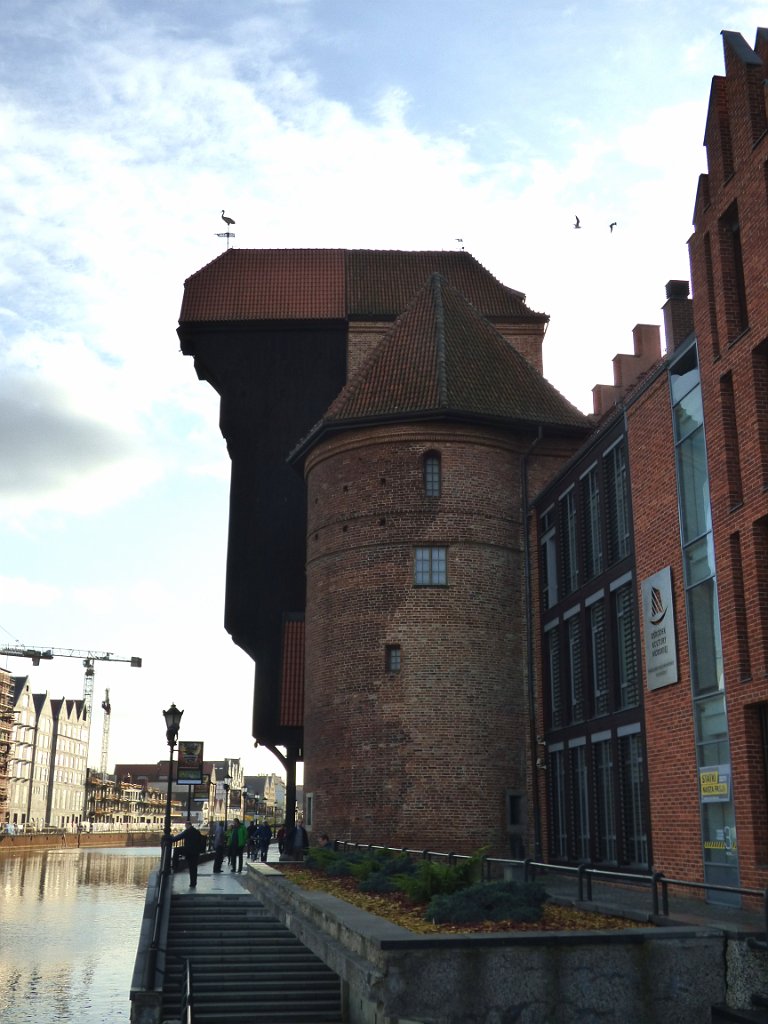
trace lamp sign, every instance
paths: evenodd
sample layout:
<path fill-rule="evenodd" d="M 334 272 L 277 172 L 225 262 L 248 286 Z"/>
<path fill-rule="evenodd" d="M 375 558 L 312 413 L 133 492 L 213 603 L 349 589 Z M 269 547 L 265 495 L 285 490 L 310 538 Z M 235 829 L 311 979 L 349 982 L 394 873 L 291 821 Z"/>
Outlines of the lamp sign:
<path fill-rule="evenodd" d="M 203 781 L 203 741 L 179 741 L 178 748 L 177 781 L 178 785 L 201 785 Z"/>

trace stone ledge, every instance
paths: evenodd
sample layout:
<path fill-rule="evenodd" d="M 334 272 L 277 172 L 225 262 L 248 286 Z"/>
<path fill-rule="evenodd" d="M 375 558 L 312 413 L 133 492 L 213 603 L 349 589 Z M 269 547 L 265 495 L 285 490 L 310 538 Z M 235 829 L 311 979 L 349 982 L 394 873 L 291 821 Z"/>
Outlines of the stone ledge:
<path fill-rule="evenodd" d="M 696 1024 L 709 1019 L 711 1006 L 726 999 L 723 933 L 700 927 L 635 928 L 624 931 L 568 932 L 527 932 L 456 936 L 417 935 L 330 895 L 303 890 L 277 872 L 249 874 L 247 887 L 342 979 L 350 1024 L 402 1024 L 405 1020 L 431 1024 L 480 1024 L 487 1021 L 525 1020 L 527 1024 L 575 1024 L 586 1019 L 644 1024 Z"/>

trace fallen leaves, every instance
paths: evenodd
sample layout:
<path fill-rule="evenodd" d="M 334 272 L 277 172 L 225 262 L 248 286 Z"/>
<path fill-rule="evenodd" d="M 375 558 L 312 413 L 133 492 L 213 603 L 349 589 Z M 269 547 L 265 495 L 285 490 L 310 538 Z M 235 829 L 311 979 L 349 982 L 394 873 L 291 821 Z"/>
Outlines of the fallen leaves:
<path fill-rule="evenodd" d="M 369 912 L 418 934 L 467 934 L 533 931 L 575 931 L 614 930 L 647 926 L 623 918 L 551 904 L 544 904 L 541 920 L 531 923 L 522 923 L 511 921 L 489 921 L 466 925 L 434 924 L 424 919 L 425 905 L 413 905 L 401 893 L 381 894 L 362 893 L 358 890 L 356 880 L 349 878 L 333 878 L 304 867 L 283 864 L 279 867 L 293 883 L 304 889 L 327 892 Z"/>

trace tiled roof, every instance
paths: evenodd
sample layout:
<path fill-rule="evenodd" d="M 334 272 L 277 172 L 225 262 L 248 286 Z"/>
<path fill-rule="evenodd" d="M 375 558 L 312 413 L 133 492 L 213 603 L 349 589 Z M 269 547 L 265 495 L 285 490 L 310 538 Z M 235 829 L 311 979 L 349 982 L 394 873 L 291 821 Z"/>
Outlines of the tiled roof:
<path fill-rule="evenodd" d="M 303 615 L 285 615 L 283 626 L 282 668 L 280 695 L 280 727 L 301 727 L 303 723 L 304 701 L 304 671 L 305 627 Z"/>
<path fill-rule="evenodd" d="M 324 429 L 381 419 L 393 420 L 436 415 L 471 417 L 510 424 L 536 424 L 588 430 L 588 419 L 540 375 L 510 343 L 438 274 L 434 274 L 359 371 L 341 391 L 311 435 L 299 446 L 301 451 Z"/>
<path fill-rule="evenodd" d="M 534 313 L 525 304 L 524 295 L 500 283 L 469 253 L 462 251 L 405 251 L 294 249 L 241 250 L 232 248 L 187 279 L 179 323 L 231 321 L 318 320 L 356 318 L 393 318 L 405 309 L 431 272 L 439 272 L 487 317 L 542 322 L 549 318 L 544 314 Z"/>

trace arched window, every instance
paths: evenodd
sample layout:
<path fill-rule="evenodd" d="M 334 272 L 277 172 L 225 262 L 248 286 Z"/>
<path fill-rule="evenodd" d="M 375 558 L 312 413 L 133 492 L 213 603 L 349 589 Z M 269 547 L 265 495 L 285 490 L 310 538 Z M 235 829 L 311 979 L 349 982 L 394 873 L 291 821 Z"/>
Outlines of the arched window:
<path fill-rule="evenodd" d="M 429 497 L 439 497 L 441 493 L 441 462 L 439 453 L 432 451 L 425 454 L 423 462 L 425 495 Z"/>

